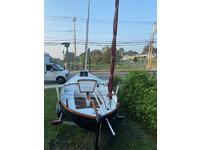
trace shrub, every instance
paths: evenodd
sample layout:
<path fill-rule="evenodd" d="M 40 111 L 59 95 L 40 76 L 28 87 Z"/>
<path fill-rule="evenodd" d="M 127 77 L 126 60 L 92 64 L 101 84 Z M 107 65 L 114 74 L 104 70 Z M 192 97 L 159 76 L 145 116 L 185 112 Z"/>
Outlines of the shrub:
<path fill-rule="evenodd" d="M 136 119 L 140 124 L 151 132 L 156 134 L 157 126 L 157 83 L 155 78 L 147 72 L 141 71 L 136 71 L 138 72 L 133 72 L 129 73 L 123 81 L 121 80 L 122 83 L 118 93 L 118 97 L 120 101 L 121 106 L 119 107 L 123 107 L 123 108 L 130 117 Z"/>
<path fill-rule="evenodd" d="M 133 62 L 135 62 L 139 60 L 137 59 L 139 58 L 135 57 L 133 58 Z"/>

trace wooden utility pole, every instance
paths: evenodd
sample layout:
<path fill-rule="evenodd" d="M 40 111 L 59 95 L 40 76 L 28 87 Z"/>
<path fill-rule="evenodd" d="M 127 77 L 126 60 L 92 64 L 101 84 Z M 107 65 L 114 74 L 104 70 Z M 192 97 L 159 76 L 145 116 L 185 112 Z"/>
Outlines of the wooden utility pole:
<path fill-rule="evenodd" d="M 146 69 L 152 69 L 153 67 L 152 56 L 153 58 L 153 53 L 154 45 L 153 47 L 154 41 L 154 35 L 157 31 L 157 25 L 155 22 L 153 25 L 153 28 L 150 39 L 149 48 L 147 55 L 147 60 Z"/>
<path fill-rule="evenodd" d="M 66 67 L 66 62 L 65 58 L 64 47 L 63 50 L 63 64 L 64 70 Z"/>
<path fill-rule="evenodd" d="M 77 18 L 75 16 L 73 20 L 74 24 L 74 69 L 76 69 L 76 20 Z"/>
<path fill-rule="evenodd" d="M 70 45 L 70 43 L 68 42 L 65 42 L 61 43 L 62 46 L 63 44 L 66 49 L 66 57 L 65 55 L 66 59 L 64 59 L 64 67 L 66 70 L 69 65 L 69 58 L 68 49 Z M 63 57 L 64 55 L 64 49 L 63 51 Z M 67 58 L 67 62 L 66 60 Z"/>

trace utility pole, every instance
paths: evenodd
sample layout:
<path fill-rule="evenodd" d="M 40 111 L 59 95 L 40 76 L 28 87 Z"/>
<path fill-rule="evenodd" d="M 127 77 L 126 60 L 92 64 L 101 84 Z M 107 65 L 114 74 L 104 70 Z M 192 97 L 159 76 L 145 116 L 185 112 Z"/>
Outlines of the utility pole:
<path fill-rule="evenodd" d="M 75 16 L 72 22 L 74 22 L 74 69 L 76 69 L 76 25 L 75 22 L 76 24 L 76 19 L 77 19 Z"/>
<path fill-rule="evenodd" d="M 68 49 L 70 45 L 70 43 L 68 42 L 65 42 L 61 43 L 62 46 L 63 44 L 66 49 L 66 57 L 64 65 L 64 66 L 66 70 L 69 65 L 69 58 Z M 64 51 L 63 49 L 63 53 L 64 55 Z M 67 58 L 67 62 L 66 60 Z"/>
<path fill-rule="evenodd" d="M 153 58 L 153 53 L 154 45 L 153 47 L 154 41 L 154 35 L 157 31 L 157 25 L 155 22 L 153 25 L 153 28 L 150 39 L 149 48 L 147 55 L 147 62 L 146 69 L 152 69 L 153 67 L 152 56 Z"/>
<path fill-rule="evenodd" d="M 65 70 L 66 65 L 65 58 L 64 47 L 63 50 L 63 66 Z"/>

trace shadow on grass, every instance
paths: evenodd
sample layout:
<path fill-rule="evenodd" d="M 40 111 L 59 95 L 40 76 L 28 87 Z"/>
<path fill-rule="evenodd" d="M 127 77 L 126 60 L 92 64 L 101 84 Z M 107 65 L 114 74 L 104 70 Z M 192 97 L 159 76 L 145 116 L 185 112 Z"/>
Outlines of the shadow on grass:
<path fill-rule="evenodd" d="M 111 150 L 133 150 L 131 149 L 138 150 L 155 150 L 156 148 L 156 144 L 151 136 L 147 135 L 145 131 L 142 129 L 140 127 L 137 123 L 133 121 L 128 119 L 129 118 L 125 118 L 121 121 L 122 120 L 117 120 L 112 122 L 112 126 L 115 131 L 116 135 L 115 137 L 112 136 L 110 131 L 106 124 L 104 125 L 104 129 L 102 133 L 102 142 L 101 140 L 102 149 Z"/>

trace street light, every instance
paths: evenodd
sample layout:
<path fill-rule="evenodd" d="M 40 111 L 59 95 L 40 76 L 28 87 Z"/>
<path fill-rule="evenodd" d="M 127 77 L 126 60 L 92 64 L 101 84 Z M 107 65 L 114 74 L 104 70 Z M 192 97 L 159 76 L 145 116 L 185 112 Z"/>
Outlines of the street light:
<path fill-rule="evenodd" d="M 60 44 L 65 46 L 63 47 L 66 47 L 66 59 L 63 58 L 64 66 L 65 70 L 66 69 L 69 63 L 68 54 L 68 49 L 70 45 L 70 43 L 68 42 L 64 42 Z M 63 53 L 64 55 L 64 51 L 63 49 Z M 67 58 L 67 63 L 66 61 Z"/>

